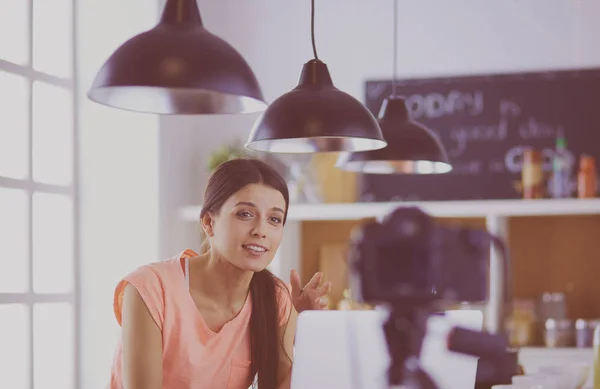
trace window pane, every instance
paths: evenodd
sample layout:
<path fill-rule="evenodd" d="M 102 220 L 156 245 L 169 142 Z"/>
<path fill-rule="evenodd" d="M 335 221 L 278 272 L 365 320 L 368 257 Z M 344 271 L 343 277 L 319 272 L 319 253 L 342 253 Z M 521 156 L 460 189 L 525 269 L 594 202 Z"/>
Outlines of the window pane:
<path fill-rule="evenodd" d="M 0 59 L 22 65 L 28 64 L 29 59 L 29 30 L 28 9 L 29 1 L 21 0 L 0 0 Z"/>
<path fill-rule="evenodd" d="M 74 358 L 73 353 L 75 341 L 72 306 L 68 303 L 40 303 L 34 305 L 33 317 L 34 333 L 34 389 L 54 389 L 59 388 L 70 389 L 74 388 Z"/>
<path fill-rule="evenodd" d="M 26 192 L 22 190 L 4 188 L 0 188 L 0 235 L 3 241 L 0 245 L 0 293 L 19 293 L 26 292 L 28 288 L 29 226 L 29 210 L 28 197 Z"/>
<path fill-rule="evenodd" d="M 0 176 L 21 179 L 26 178 L 28 174 L 29 164 L 29 147 L 28 143 L 29 137 L 29 85 L 26 78 L 6 72 L 0 71 L 0 107 L 10 107 L 10 109 L 2 109 L 2 113 L 0 116 Z"/>
<path fill-rule="evenodd" d="M 0 304 L 0 320 L 2 331 L 0 331 L 0 388 L 30 389 L 30 365 L 29 318 L 29 311 L 27 306 L 23 304 Z"/>
<path fill-rule="evenodd" d="M 60 185 L 68 185 L 72 182 L 73 146 L 73 120 L 72 97 L 70 91 L 53 85 L 35 81 L 33 87 L 33 179 L 38 182 Z"/>
<path fill-rule="evenodd" d="M 72 290 L 73 276 L 73 218 L 72 202 L 70 198 L 62 195 L 43 193 L 34 193 L 33 198 L 33 287 L 34 293 L 67 293 Z"/>
<path fill-rule="evenodd" d="M 33 10 L 33 69 L 59 77 L 67 78 L 71 77 L 72 71 L 72 49 L 73 45 L 72 36 L 72 4 L 73 0 L 35 0 Z"/>

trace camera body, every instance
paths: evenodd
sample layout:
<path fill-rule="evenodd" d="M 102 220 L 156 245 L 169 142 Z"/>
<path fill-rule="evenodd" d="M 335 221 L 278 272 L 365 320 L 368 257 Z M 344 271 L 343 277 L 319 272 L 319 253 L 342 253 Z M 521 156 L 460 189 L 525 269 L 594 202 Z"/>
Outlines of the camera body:
<path fill-rule="evenodd" d="M 478 303 L 485 302 L 488 297 L 489 259 L 492 242 L 488 233 L 483 230 L 461 226 L 439 224 L 432 217 L 415 207 L 398 207 L 381 222 L 366 223 L 353 233 L 349 257 L 350 267 L 350 283 L 355 300 L 371 303 L 429 305 L 458 303 L 463 302 Z"/>

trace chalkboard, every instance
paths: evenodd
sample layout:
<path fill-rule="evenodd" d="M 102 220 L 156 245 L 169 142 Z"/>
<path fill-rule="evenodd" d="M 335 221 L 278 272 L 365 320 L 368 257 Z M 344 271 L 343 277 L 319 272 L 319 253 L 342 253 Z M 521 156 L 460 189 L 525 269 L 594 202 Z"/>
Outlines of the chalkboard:
<path fill-rule="evenodd" d="M 564 132 L 572 161 L 574 174 L 577 172 L 580 154 L 584 153 L 594 156 L 600 163 L 600 68 L 583 70 L 402 80 L 397 82 L 398 94 L 405 97 L 412 119 L 425 125 L 437 133 L 447 150 L 453 166 L 453 172 L 440 175 L 360 175 L 360 195 L 361 201 L 422 200 L 512 199 L 521 197 L 512 184 L 520 179 L 522 151 L 530 146 L 543 152 L 545 171 L 550 171 L 557 133 Z M 366 81 L 366 105 L 376 116 L 384 99 L 392 93 L 391 80 Z"/>

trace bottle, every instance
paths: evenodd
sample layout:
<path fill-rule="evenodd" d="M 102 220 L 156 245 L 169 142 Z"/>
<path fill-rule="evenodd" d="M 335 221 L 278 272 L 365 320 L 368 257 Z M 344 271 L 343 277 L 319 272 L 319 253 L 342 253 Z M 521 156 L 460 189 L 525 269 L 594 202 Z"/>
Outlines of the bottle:
<path fill-rule="evenodd" d="M 567 143 L 561 130 L 556 138 L 555 151 L 552 160 L 552 175 L 550 189 L 551 198 L 566 198 L 571 197 L 572 192 L 571 179 L 573 165 L 571 156 L 567 149 Z"/>
<path fill-rule="evenodd" d="M 594 380 L 593 385 L 593 389 L 600 389 L 600 325 L 595 328 L 594 332 L 593 341 L 594 358 L 593 367 L 593 378 Z"/>
<path fill-rule="evenodd" d="M 351 299 L 350 294 L 350 290 L 346 288 L 343 292 L 343 299 L 342 299 L 338 302 L 337 309 L 340 310 L 353 310 L 352 300 Z"/>
<path fill-rule="evenodd" d="M 597 196 L 597 174 L 595 164 L 595 160 L 592 156 L 586 155 L 582 155 L 580 158 L 580 167 L 577 179 L 578 198 L 592 198 Z"/>
<path fill-rule="evenodd" d="M 542 166 L 542 157 L 539 151 L 531 149 L 524 150 L 522 172 L 522 191 L 524 199 L 529 199 L 544 198 L 544 180 Z"/>

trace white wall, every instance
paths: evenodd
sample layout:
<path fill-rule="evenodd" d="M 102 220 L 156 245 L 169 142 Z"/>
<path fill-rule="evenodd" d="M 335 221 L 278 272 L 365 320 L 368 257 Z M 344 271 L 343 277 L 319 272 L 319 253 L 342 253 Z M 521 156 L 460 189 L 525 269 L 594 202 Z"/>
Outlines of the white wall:
<path fill-rule="evenodd" d="M 556 0 L 550 6 L 548 0 L 399 0 L 398 73 L 400 77 L 419 77 L 569 68 L 600 65 L 600 26 L 597 22 L 600 11 L 600 2 L 587 0 L 580 1 Z M 217 8 L 202 6 L 209 0 L 201 0 L 200 4 L 206 26 L 225 39 L 241 52 L 256 73 L 266 98 L 271 101 L 295 86 L 303 63 L 312 58 L 310 35 L 310 1 L 253 0 L 223 1 Z M 336 86 L 363 101 L 364 82 L 369 79 L 392 78 L 393 0 L 316 0 L 316 34 L 319 57 L 328 65 Z M 163 203 L 166 222 L 161 224 L 167 231 L 161 235 L 161 254 L 169 255 L 197 242 L 197 224 L 178 221 L 176 215 L 178 206 L 199 205 L 207 176 L 205 161 L 208 153 L 218 145 L 233 138 L 245 140 L 257 115 L 236 116 L 169 118 L 161 120 L 161 155 L 170 154 L 170 161 L 161 160 L 163 182 L 170 182 L 168 202 Z"/>
<path fill-rule="evenodd" d="M 111 53 L 128 38 L 153 26 L 157 19 L 157 2 L 145 0 L 78 0 L 76 18 L 78 78 L 77 92 L 79 144 L 79 188 L 81 204 L 79 303 L 80 309 L 81 360 L 80 389 L 104 389 L 109 381 L 111 365 L 119 331 L 112 309 L 113 291 L 120 278 L 139 265 L 158 260 L 159 176 L 158 172 L 159 138 L 159 124 L 157 116 L 132 113 L 102 106 L 87 99 L 86 94 L 98 69 Z"/>

